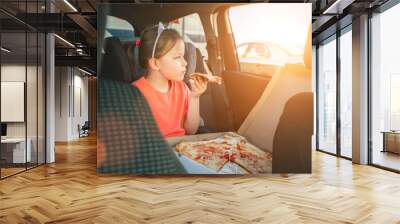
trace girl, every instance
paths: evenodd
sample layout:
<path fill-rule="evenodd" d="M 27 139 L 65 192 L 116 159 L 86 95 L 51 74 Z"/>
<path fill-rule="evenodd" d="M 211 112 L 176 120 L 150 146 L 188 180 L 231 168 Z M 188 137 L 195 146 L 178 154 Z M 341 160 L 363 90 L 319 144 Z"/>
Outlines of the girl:
<path fill-rule="evenodd" d="M 141 35 L 139 50 L 139 60 L 140 64 L 146 71 L 143 77 L 133 83 L 142 93 L 149 104 L 154 117 L 164 137 L 179 136 L 187 134 L 195 134 L 199 126 L 200 119 L 199 106 L 199 97 L 206 91 L 207 85 L 207 81 L 200 78 L 190 80 L 190 90 L 183 80 L 187 64 L 184 58 L 184 43 L 182 38 L 176 30 L 172 29 L 164 29 L 162 22 L 157 26 L 145 29 Z"/>

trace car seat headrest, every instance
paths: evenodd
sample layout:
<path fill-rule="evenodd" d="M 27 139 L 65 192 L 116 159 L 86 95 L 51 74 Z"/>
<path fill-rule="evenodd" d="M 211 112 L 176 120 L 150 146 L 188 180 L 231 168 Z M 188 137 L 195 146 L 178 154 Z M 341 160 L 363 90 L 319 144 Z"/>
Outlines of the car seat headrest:
<path fill-rule="evenodd" d="M 185 59 L 187 63 L 186 72 L 184 78 L 184 82 L 188 84 L 189 80 L 189 75 L 195 72 L 196 68 L 197 55 L 196 54 L 196 48 L 192 43 L 186 42 L 185 43 L 185 50 L 184 59 Z"/>
<path fill-rule="evenodd" d="M 186 72 L 186 74 L 191 74 L 195 72 L 196 66 L 196 61 L 197 57 L 196 52 L 196 47 L 192 44 L 193 43 L 185 42 L 185 52 L 184 57 L 187 63 Z"/>
<path fill-rule="evenodd" d="M 108 79 L 119 81 L 127 82 L 129 83 L 133 81 L 133 74 L 132 74 L 127 55 L 121 44 L 120 40 L 116 37 L 109 37 L 105 39 L 105 44 L 104 48 L 105 54 L 103 55 L 100 74 L 99 78 Z"/>

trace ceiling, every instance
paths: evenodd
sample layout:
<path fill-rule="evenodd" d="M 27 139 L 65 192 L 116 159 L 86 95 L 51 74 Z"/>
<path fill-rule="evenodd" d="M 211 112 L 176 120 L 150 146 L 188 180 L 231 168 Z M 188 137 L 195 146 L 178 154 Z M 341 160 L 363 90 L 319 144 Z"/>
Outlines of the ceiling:
<path fill-rule="evenodd" d="M 49 5 L 46 10 L 45 0 L 24 1 L 8 0 L 1 0 L 0 5 L 0 20 L 3 32 L 12 34 L 3 35 L 5 39 L 3 43 L 13 41 L 15 42 L 7 47 L 23 50 L 17 46 L 25 46 L 25 39 L 19 38 L 18 32 L 24 31 L 26 27 L 31 27 L 31 30 L 54 32 L 62 38 L 56 38 L 56 60 L 59 55 L 59 63 L 62 58 L 62 65 L 70 63 L 76 65 L 80 61 L 86 66 L 92 70 L 96 71 L 96 35 L 97 29 L 96 5 L 99 3 L 169 3 L 184 2 L 177 0 L 172 1 L 130 0 L 67 0 L 51 0 L 50 8 L 53 8 L 54 13 L 49 14 Z M 366 10 L 373 9 L 386 2 L 388 0 L 290 0 L 286 1 L 282 0 L 276 0 L 264 1 L 256 0 L 254 1 L 229 1 L 239 3 L 260 2 L 283 3 L 312 3 L 312 9 L 313 35 L 314 43 L 335 30 L 329 31 L 329 29 L 335 25 L 338 20 L 348 17 L 351 23 L 351 16 L 356 16 Z M 166 16 L 178 16 L 193 13 L 193 10 L 212 10 L 209 8 L 203 8 L 199 6 L 193 9 L 193 7 L 175 6 L 176 10 L 172 10 L 175 14 Z M 150 8 L 143 4 L 143 16 L 150 14 L 157 20 L 161 15 L 156 12 L 150 13 Z M 120 11 L 128 18 L 133 14 L 121 6 Z M 74 47 L 62 40 L 63 39 L 76 46 Z M 221 2 L 219 5 L 226 1 L 206 1 L 209 2 Z M 172 7 L 165 4 L 164 7 Z M 28 52 L 32 51 L 28 46 Z M 15 50 L 15 54 L 20 51 Z"/>

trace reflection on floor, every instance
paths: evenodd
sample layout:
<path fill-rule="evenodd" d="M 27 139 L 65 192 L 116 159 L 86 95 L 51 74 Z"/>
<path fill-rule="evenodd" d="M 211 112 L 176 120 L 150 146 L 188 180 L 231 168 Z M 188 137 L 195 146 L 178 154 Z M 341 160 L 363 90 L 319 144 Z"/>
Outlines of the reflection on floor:
<path fill-rule="evenodd" d="M 1 178 L 3 178 L 16 173 L 20 172 L 25 170 L 25 167 L 21 168 L 1 168 Z"/>
<path fill-rule="evenodd" d="M 348 160 L 338 158 L 324 153 L 312 151 L 312 174 L 251 176 L 212 178 L 205 176 L 137 176 L 100 174 L 96 173 L 96 140 L 93 136 L 73 142 L 56 144 L 56 163 L 45 165 L 0 181 L 0 223 L 145 223 L 231 223 L 235 224 L 248 223 L 400 223 L 400 200 L 393 200 L 400 197 L 400 175 L 395 173 L 369 166 L 353 164 Z"/>
<path fill-rule="evenodd" d="M 29 169 L 33 167 L 36 167 L 36 163 L 27 163 L 25 168 L 25 164 L 21 164 L 15 165 L 16 164 L 11 164 L 5 165 L 7 164 L 2 164 L 2 167 L 0 171 L 1 175 L 1 178 L 4 178 L 11 175 L 21 172 L 26 170 L 26 166 L 28 170 Z"/>
<path fill-rule="evenodd" d="M 395 153 L 387 152 L 375 151 L 373 155 L 373 163 L 378 165 L 386 167 L 400 171 L 400 155 Z"/>

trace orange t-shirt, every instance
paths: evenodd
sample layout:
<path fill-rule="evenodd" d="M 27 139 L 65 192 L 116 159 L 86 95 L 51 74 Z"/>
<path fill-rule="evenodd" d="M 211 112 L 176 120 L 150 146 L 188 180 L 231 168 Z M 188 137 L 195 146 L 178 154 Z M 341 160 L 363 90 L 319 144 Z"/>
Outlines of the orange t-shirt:
<path fill-rule="evenodd" d="M 161 132 L 165 137 L 180 136 L 185 135 L 185 130 L 183 126 L 185 120 L 188 112 L 190 96 L 190 91 L 186 84 L 182 81 L 169 81 L 169 91 L 165 93 L 160 92 L 153 87 L 144 77 L 143 77 L 133 83 L 141 92 L 144 96 L 149 104 L 153 115 L 156 121 Z"/>

